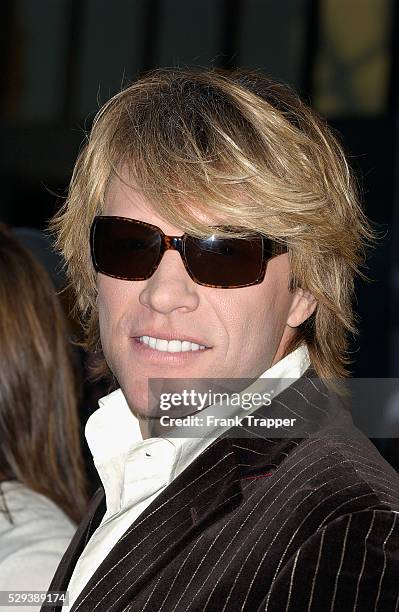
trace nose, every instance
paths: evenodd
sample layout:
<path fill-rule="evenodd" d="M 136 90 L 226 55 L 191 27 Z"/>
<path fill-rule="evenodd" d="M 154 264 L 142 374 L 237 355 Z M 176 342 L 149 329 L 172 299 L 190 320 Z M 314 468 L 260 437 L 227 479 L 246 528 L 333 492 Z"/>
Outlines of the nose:
<path fill-rule="evenodd" d="M 183 312 L 195 311 L 199 304 L 198 286 L 189 276 L 179 253 L 173 250 L 168 250 L 164 254 L 160 263 L 154 274 L 146 281 L 139 297 L 140 303 L 148 308 L 163 314 L 168 314 L 176 310 Z"/>

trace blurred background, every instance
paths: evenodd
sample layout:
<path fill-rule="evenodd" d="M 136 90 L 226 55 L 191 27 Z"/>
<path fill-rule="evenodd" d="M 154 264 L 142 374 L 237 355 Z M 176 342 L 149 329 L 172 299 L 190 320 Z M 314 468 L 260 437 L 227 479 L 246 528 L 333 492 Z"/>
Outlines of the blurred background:
<path fill-rule="evenodd" d="M 65 192 L 79 148 L 98 108 L 123 86 L 143 72 L 159 66 L 203 66 L 256 68 L 295 87 L 338 132 L 359 182 L 365 209 L 381 237 L 377 248 L 370 253 L 367 271 L 372 283 L 358 282 L 357 307 L 360 319 L 360 335 L 353 345 L 353 375 L 360 377 L 399 377 L 399 219 L 397 166 L 399 162 L 399 2 L 390 0 L 164 0 L 2 0 L 0 4 L 1 51 L 0 112 L 0 219 L 11 226 L 44 229 L 60 203 L 60 198 Z"/>

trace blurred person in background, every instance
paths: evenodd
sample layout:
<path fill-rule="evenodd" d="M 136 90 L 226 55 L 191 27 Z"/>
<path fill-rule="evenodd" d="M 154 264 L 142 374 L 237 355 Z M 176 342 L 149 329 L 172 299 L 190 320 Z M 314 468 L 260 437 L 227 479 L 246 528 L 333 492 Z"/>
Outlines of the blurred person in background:
<path fill-rule="evenodd" d="M 86 508 L 86 486 L 80 445 L 78 418 L 76 408 L 77 389 L 75 375 L 68 342 L 66 321 L 54 287 L 46 271 L 20 244 L 6 226 L 0 225 L 0 527 L 0 590 L 46 590 L 62 555 L 67 547 Z"/>

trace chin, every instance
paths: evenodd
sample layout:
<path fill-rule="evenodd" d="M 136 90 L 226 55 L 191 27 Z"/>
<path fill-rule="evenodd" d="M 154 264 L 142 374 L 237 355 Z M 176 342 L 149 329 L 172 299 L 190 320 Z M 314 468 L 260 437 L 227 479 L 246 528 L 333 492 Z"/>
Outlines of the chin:
<path fill-rule="evenodd" d="M 139 393 L 135 390 L 124 390 L 123 388 L 124 395 L 131 411 L 137 416 L 146 417 L 144 416 L 149 416 L 153 409 L 153 406 L 149 405 L 147 391 Z"/>

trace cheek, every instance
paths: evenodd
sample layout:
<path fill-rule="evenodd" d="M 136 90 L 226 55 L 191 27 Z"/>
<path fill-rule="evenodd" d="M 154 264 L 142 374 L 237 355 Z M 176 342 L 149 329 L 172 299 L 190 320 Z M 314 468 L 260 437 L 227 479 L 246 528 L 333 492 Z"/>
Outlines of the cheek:
<path fill-rule="evenodd" d="M 114 315 L 115 311 L 114 296 L 115 294 L 109 290 L 107 283 L 99 283 L 98 288 L 98 297 L 97 304 L 99 316 L 100 329 L 102 331 L 107 329 L 111 323 L 111 314 Z"/>
<path fill-rule="evenodd" d="M 123 341 L 123 336 L 120 331 L 123 318 L 123 313 L 125 309 L 125 299 L 116 279 L 105 278 L 103 282 L 98 282 L 98 299 L 97 303 L 99 320 L 101 345 L 104 355 L 109 367 L 117 379 L 121 372 L 123 363 L 127 363 L 126 354 L 126 347 Z"/>
<path fill-rule="evenodd" d="M 287 288 L 282 286 L 278 283 L 261 285 L 248 288 L 248 294 L 242 295 L 244 299 L 236 302 L 234 325 L 237 338 L 241 337 L 241 343 L 247 352 L 259 355 L 267 352 L 278 344 L 284 330 L 292 298 Z M 240 317 L 240 313 L 246 315 Z"/>
<path fill-rule="evenodd" d="M 122 317 L 122 314 L 126 306 L 126 295 L 121 281 L 107 277 L 101 277 L 98 282 L 98 299 L 97 304 L 99 316 L 99 321 L 102 340 L 107 341 L 108 337 L 117 333 L 117 326 Z"/>
<path fill-rule="evenodd" d="M 100 333 L 101 345 L 105 356 L 108 362 L 110 360 L 110 356 L 112 347 L 111 340 L 114 335 L 112 331 L 113 327 L 113 323 L 111 313 L 113 313 L 112 306 L 105 297 L 99 294 L 98 305 L 98 310 Z"/>

